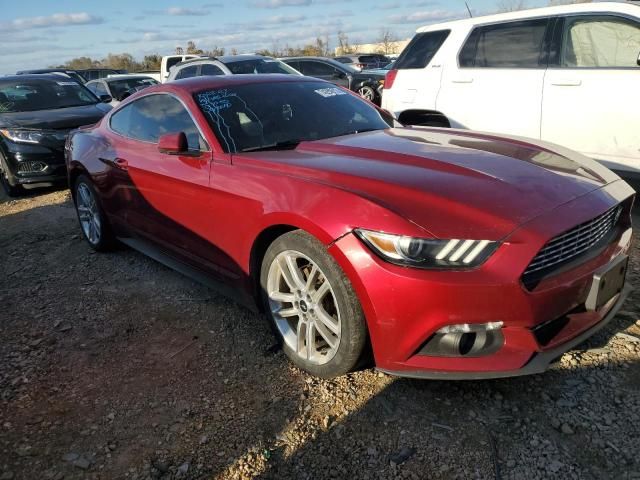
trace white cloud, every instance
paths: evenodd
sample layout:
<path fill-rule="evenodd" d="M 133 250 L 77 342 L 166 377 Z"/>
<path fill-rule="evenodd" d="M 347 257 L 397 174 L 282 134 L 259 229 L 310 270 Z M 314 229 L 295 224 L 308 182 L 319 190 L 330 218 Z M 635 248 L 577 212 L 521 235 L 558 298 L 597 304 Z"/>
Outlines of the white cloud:
<path fill-rule="evenodd" d="M 443 10 L 433 10 L 431 11 L 420 11 L 409 14 L 393 15 L 389 17 L 388 22 L 394 24 L 417 23 L 436 23 L 465 17 L 465 12 L 455 12 Z"/>
<path fill-rule="evenodd" d="M 180 7 L 169 7 L 166 12 L 168 15 L 175 16 L 194 16 L 207 15 L 211 12 L 201 9 L 196 9 Z"/>
<path fill-rule="evenodd" d="M 312 0 L 260 0 L 251 3 L 252 6 L 260 8 L 274 9 L 277 8 L 293 6 L 307 6 L 312 4 Z"/>
<path fill-rule="evenodd" d="M 56 26 L 71 26 L 99 24 L 105 22 L 102 18 L 97 16 L 91 15 L 85 12 L 73 13 L 64 14 L 60 13 L 47 16 L 32 17 L 15 19 L 5 24 L 0 25 L 0 30 L 20 30 L 40 28 L 46 28 Z"/>

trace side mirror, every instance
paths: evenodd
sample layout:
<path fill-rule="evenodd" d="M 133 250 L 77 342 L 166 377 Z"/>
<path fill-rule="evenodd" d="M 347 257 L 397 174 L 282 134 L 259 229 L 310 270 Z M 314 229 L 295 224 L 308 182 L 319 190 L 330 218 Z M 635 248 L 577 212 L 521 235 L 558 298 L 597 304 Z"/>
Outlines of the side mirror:
<path fill-rule="evenodd" d="M 158 149 L 160 153 L 171 155 L 180 155 L 188 152 L 188 143 L 187 138 L 184 132 L 177 133 L 172 133 L 163 135 L 159 138 Z"/>
<path fill-rule="evenodd" d="M 640 66 L 640 52 L 637 59 L 637 65 Z"/>
<path fill-rule="evenodd" d="M 113 99 L 110 95 L 104 94 L 103 94 L 99 96 L 100 101 L 103 103 L 110 103 Z"/>

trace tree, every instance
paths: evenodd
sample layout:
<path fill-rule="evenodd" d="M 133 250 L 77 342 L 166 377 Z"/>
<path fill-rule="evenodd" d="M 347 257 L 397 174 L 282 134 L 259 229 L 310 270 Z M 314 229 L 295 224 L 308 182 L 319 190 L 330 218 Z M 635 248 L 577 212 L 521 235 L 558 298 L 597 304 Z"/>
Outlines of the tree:
<path fill-rule="evenodd" d="M 187 54 L 190 54 L 199 55 L 204 53 L 202 49 L 198 49 L 193 41 L 188 41 L 186 51 Z"/>
<path fill-rule="evenodd" d="M 398 47 L 397 43 L 398 39 L 394 33 L 387 29 L 381 31 L 380 36 L 377 41 L 380 46 L 379 53 L 388 54 L 398 53 Z"/>
<path fill-rule="evenodd" d="M 183 55 L 184 53 L 184 51 L 182 47 L 178 46 L 176 46 L 175 50 L 175 54 L 178 55 Z"/>
<path fill-rule="evenodd" d="M 149 55 L 146 55 L 143 60 L 141 65 L 143 70 L 159 70 L 161 66 L 161 61 L 162 57 L 157 54 L 153 54 Z"/>
<path fill-rule="evenodd" d="M 356 53 L 354 48 L 349 44 L 349 40 L 347 34 L 341 31 L 338 34 L 338 49 L 341 55 Z"/>
<path fill-rule="evenodd" d="M 70 69 L 84 69 L 93 68 L 99 66 L 101 62 L 94 60 L 89 57 L 83 56 L 84 57 L 79 57 L 71 60 L 65 63 L 63 67 Z"/>
<path fill-rule="evenodd" d="M 216 57 L 217 56 L 221 56 L 225 55 L 225 48 L 219 47 L 217 45 L 213 47 L 213 49 L 207 52 L 206 51 L 207 55 Z"/>

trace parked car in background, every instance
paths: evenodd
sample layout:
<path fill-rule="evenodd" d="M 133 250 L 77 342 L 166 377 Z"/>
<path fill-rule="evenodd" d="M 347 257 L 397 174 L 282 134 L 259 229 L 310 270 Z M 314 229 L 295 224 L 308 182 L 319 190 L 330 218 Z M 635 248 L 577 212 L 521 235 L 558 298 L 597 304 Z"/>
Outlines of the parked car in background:
<path fill-rule="evenodd" d="M 131 96 L 93 127 L 72 132 L 66 150 L 69 179 L 82 233 L 92 249 L 107 250 L 116 239 L 208 284 L 226 285 L 227 292 L 265 312 L 290 359 L 299 367 L 323 378 L 352 371 L 371 350 L 377 368 L 392 374 L 425 378 L 476 379 L 540 373 L 553 361 L 609 323 L 629 292 L 625 277 L 632 235 L 630 214 L 635 191 L 603 166 L 566 148 L 518 138 L 443 129 L 402 126 L 387 113 L 349 91 L 322 80 L 294 75 L 221 75 L 195 78 L 154 86 Z"/>
<path fill-rule="evenodd" d="M 170 69 L 175 65 L 186 60 L 196 58 L 203 57 L 203 55 L 188 54 L 186 55 L 173 55 L 163 56 L 161 60 L 161 64 L 160 75 L 161 78 L 160 83 L 164 83 L 168 78 Z"/>
<path fill-rule="evenodd" d="M 583 3 L 478 17 L 420 28 L 387 75 L 382 105 L 406 124 L 464 128 L 531 137 L 563 145 L 589 156 L 626 175 L 640 176 L 640 57 L 640 6 L 627 3 Z"/>
<path fill-rule="evenodd" d="M 186 60 L 175 65 L 171 70 L 167 81 L 171 81 L 200 76 L 219 75 L 274 73 L 300 75 L 300 73 L 286 64 L 277 59 L 261 55 L 245 54 L 234 55 L 214 57 L 203 57 Z"/>
<path fill-rule="evenodd" d="M 68 69 L 54 68 L 48 69 L 40 69 L 26 70 L 18 71 L 15 75 L 21 75 L 44 74 L 60 74 L 68 77 L 76 81 L 81 84 L 83 84 L 87 81 L 84 77 L 75 70 Z"/>
<path fill-rule="evenodd" d="M 86 87 L 99 97 L 105 95 L 112 96 L 111 106 L 116 106 L 123 100 L 133 93 L 153 85 L 159 84 L 158 82 L 146 75 L 122 74 L 87 82 Z"/>
<path fill-rule="evenodd" d="M 366 71 L 361 71 L 348 64 L 344 64 L 330 58 L 320 57 L 304 57 L 295 57 L 283 58 L 282 61 L 293 67 L 304 75 L 326 80 L 349 89 L 357 93 L 364 98 L 379 105 L 386 72 Z"/>
<path fill-rule="evenodd" d="M 100 99 L 83 86 L 74 80 L 54 74 L 42 74 L 30 75 L 24 74 L 14 76 L 0 77 L 0 184 L 9 196 L 19 195 L 23 189 L 50 185 L 66 181 L 66 170 L 64 160 L 64 146 L 69 130 L 95 123 L 112 108 L 103 102 L 111 101 L 111 97 L 106 96 Z"/>
<path fill-rule="evenodd" d="M 357 55 L 347 55 L 335 57 L 335 60 L 341 63 L 348 64 L 361 70 L 368 69 L 376 69 L 388 64 L 391 60 L 386 55 L 380 54 L 359 54 Z"/>
<path fill-rule="evenodd" d="M 76 71 L 87 81 L 95 80 L 105 78 L 111 75 L 120 74 L 128 74 L 127 70 L 123 69 L 97 68 L 90 69 L 81 69 Z"/>

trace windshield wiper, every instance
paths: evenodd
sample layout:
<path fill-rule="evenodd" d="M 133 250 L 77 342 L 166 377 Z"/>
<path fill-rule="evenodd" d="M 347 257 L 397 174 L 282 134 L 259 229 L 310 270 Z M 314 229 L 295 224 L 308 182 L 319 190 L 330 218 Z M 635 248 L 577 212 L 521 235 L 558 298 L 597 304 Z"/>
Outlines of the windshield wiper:
<path fill-rule="evenodd" d="M 368 128 L 366 129 L 359 129 L 351 131 L 346 132 L 339 135 L 337 136 L 343 136 L 355 134 L 363 133 L 381 130 L 380 128 Z"/>
<path fill-rule="evenodd" d="M 241 152 L 266 151 L 273 150 L 291 150 L 296 148 L 300 144 L 301 140 L 288 140 L 286 141 L 276 142 L 272 144 L 246 148 L 241 150 Z"/>

